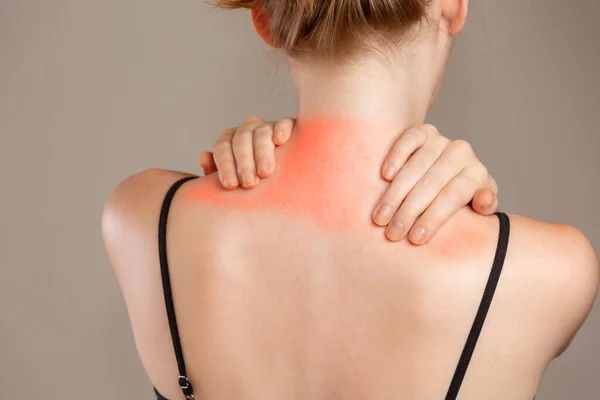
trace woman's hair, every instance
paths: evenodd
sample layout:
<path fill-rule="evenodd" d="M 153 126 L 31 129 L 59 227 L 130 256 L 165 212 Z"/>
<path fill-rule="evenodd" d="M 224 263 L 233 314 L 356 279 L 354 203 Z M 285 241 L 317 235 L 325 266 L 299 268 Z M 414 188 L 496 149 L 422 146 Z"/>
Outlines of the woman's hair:
<path fill-rule="evenodd" d="M 214 0 L 216 7 L 233 9 L 244 8 L 252 9 L 259 13 L 266 13 L 269 21 L 270 37 L 273 45 L 281 47 L 290 55 L 295 57 L 306 55 L 333 57 L 345 56 L 353 53 L 361 48 L 371 47 L 388 42 L 394 42 L 402 39 L 409 30 L 426 17 L 428 4 L 433 0 Z"/>

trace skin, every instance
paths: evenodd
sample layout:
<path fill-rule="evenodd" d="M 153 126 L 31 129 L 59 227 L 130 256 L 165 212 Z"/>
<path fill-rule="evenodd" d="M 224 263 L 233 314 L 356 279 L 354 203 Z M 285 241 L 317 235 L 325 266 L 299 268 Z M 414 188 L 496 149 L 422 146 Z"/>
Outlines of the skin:
<path fill-rule="evenodd" d="M 397 241 L 406 237 L 415 245 L 425 244 L 449 218 L 463 206 L 469 203 L 475 211 L 482 215 L 491 215 L 497 210 L 498 202 L 497 195 L 498 187 L 494 179 L 475 155 L 468 143 L 460 140 L 451 141 L 444 137 L 431 125 L 423 125 L 410 128 L 401 135 L 384 160 L 381 171 L 381 178 L 392 183 L 381 197 L 373 212 L 373 220 L 378 226 L 386 227 L 385 233 L 388 240 Z M 206 175 L 219 171 L 219 178 L 224 188 L 235 189 L 241 183 L 244 188 L 249 190 L 257 186 L 260 180 L 271 176 L 275 165 L 275 146 L 282 146 L 288 141 L 295 123 L 292 119 L 284 118 L 274 123 L 268 123 L 256 117 L 248 117 L 241 126 L 225 130 L 215 145 L 214 153 L 206 152 L 199 155 L 199 162 Z M 401 233 L 392 229 L 398 225 L 404 228 Z M 443 149 L 441 156 L 436 153 L 439 148 Z M 350 131 L 357 131 L 356 127 L 350 127 Z M 339 121 L 329 121 L 334 124 Z M 387 216 L 383 211 L 387 209 Z"/>
<path fill-rule="evenodd" d="M 271 210 L 284 213 L 291 218 L 299 218 L 310 221 L 329 231 L 341 233 L 350 233 L 362 234 L 367 230 L 372 233 L 373 223 L 369 222 L 366 214 L 358 218 L 346 208 L 322 206 L 322 202 L 338 203 L 346 199 L 356 199 L 360 202 L 365 187 L 373 186 L 370 177 L 362 173 L 355 161 L 361 154 L 347 154 L 353 152 L 352 148 L 343 148 L 343 138 L 348 135 L 358 134 L 369 128 L 360 122 L 321 116 L 301 123 L 297 126 L 289 148 L 282 150 L 278 162 L 274 160 L 273 165 L 282 165 L 270 175 L 277 179 L 279 183 L 265 185 L 262 191 L 248 195 L 245 191 L 233 194 L 223 191 L 215 178 L 207 180 L 211 183 L 190 194 L 190 201 L 207 203 L 215 207 L 221 207 L 246 213 L 265 212 Z M 455 224 L 460 240 L 438 242 L 434 250 L 437 255 L 449 259 L 459 259 L 469 257 L 480 249 L 486 240 L 484 235 L 478 228 L 464 224 Z M 335 177 L 350 175 L 354 177 L 353 182 L 334 182 Z M 345 154 L 344 161 L 332 163 L 331 160 L 339 160 L 341 154 Z M 313 191 L 320 192 L 319 198 L 310 195 Z M 382 201 L 378 201 L 375 209 L 381 206 Z M 319 142 L 313 140 L 314 136 L 319 136 Z M 370 202 L 364 202 L 365 206 L 369 206 Z"/>
<path fill-rule="evenodd" d="M 445 0 L 432 4 L 435 35 L 425 35 L 411 53 L 410 65 L 398 64 L 391 77 L 388 65 L 366 54 L 352 65 L 325 65 L 289 60 L 299 98 L 298 125 L 288 144 L 277 152 L 272 176 L 250 191 L 227 191 L 216 174 L 185 183 L 173 201 L 168 224 L 168 258 L 175 305 L 186 365 L 198 399 L 429 399 L 443 399 L 475 314 L 491 267 L 498 235 L 498 218 L 479 216 L 466 206 L 456 213 L 425 246 L 414 246 L 405 240 L 395 244 L 382 238 L 380 227 L 372 223 L 372 212 L 388 184 L 380 178 L 382 162 L 397 139 L 397 133 L 422 123 L 443 74 L 451 37 L 459 31 L 466 15 L 465 1 Z M 499 286 L 460 393 L 460 400 L 532 399 L 547 365 L 567 347 L 591 310 L 600 280 L 597 258 L 587 238 L 575 228 L 511 215 L 511 234 L 507 256 Z M 124 180 L 106 201 L 102 222 L 103 240 L 125 297 L 140 358 L 152 383 L 169 399 L 182 399 L 162 294 L 156 232 L 161 203 L 168 188 L 186 173 L 151 169 Z"/>
<path fill-rule="evenodd" d="M 256 399 L 337 399 L 442 398 L 453 372 L 485 284 L 493 256 L 498 226 L 495 217 L 481 217 L 465 208 L 457 213 L 426 246 L 412 246 L 407 242 L 393 243 L 383 240 L 376 225 L 343 231 L 319 218 L 325 209 L 335 214 L 335 208 L 321 207 L 320 213 L 299 215 L 292 208 L 276 208 L 280 199 L 272 196 L 269 189 L 287 181 L 295 184 L 294 176 L 274 177 L 252 191 L 225 192 L 215 175 L 186 183 L 175 198 L 169 219 L 168 241 L 169 263 L 181 338 L 189 374 L 199 398 Z M 461 392 L 461 399 L 532 399 L 546 366 L 568 345 L 590 311 L 598 286 L 598 267 L 595 254 L 586 238 L 573 227 L 544 223 L 511 214 L 511 240 L 501 282 Z M 164 309 L 156 240 L 157 215 L 166 189 L 184 173 L 150 170 L 125 180 L 108 199 L 103 217 L 103 237 L 125 297 L 140 357 L 152 383 L 169 399 L 182 399 L 176 383 L 177 370 Z M 368 216 L 371 205 L 364 203 L 349 212 Z M 251 207 L 266 202 L 262 210 L 248 209 L 245 203 L 252 197 Z M 299 204 L 310 199 L 311 193 L 299 191 Z M 329 205 L 346 201 L 331 195 Z M 203 195 L 219 191 L 221 199 Z"/>

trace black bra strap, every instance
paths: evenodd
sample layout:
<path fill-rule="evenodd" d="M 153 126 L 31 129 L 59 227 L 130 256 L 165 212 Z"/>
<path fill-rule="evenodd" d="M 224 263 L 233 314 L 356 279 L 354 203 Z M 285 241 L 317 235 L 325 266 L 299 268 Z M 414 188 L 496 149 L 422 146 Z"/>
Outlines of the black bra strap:
<path fill-rule="evenodd" d="M 187 377 L 186 369 L 180 340 L 173 300 L 167 256 L 167 249 L 166 236 L 168 215 L 173 198 L 177 190 L 185 183 L 198 177 L 193 176 L 181 179 L 171 186 L 165 197 L 160 214 L 158 236 L 159 256 L 161 271 L 163 289 L 169 325 L 175 354 L 177 361 L 179 372 L 178 382 L 187 400 L 194 399 L 193 390 L 192 386 Z"/>
<path fill-rule="evenodd" d="M 497 247 L 495 256 L 491 271 L 485 288 L 481 302 L 456 369 L 445 399 L 448 400 L 455 400 L 458 394 L 482 329 L 489 309 L 500 277 L 502 270 L 507 250 L 509 240 L 510 222 L 508 215 L 504 213 L 496 213 L 499 219 L 499 234 Z"/>

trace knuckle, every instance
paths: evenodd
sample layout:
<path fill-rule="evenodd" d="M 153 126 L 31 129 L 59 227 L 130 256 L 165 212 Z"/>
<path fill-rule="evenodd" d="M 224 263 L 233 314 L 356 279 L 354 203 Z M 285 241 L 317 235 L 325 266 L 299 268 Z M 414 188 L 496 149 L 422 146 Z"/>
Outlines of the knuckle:
<path fill-rule="evenodd" d="M 280 123 L 284 123 L 287 124 L 294 123 L 295 120 L 293 118 L 287 117 L 283 117 L 276 122 Z"/>
<path fill-rule="evenodd" d="M 398 185 L 398 181 L 393 181 L 387 191 L 385 191 L 380 200 L 380 204 L 386 204 L 390 206 L 396 212 L 399 210 L 400 206 L 406 198 L 407 194 L 406 190 Z"/>
<path fill-rule="evenodd" d="M 248 138 L 246 137 L 252 136 L 254 130 L 248 127 L 242 127 L 236 131 L 233 137 L 234 140 L 244 138 Z"/>
<path fill-rule="evenodd" d="M 238 130 L 234 135 L 232 138 L 232 141 L 234 148 L 244 147 L 248 143 L 249 139 L 251 140 L 252 135 L 252 131 L 246 130 Z"/>
<path fill-rule="evenodd" d="M 248 155 L 244 154 L 236 157 L 236 162 L 239 170 L 245 167 L 251 166 L 254 162 L 254 158 Z"/>
<path fill-rule="evenodd" d="M 469 168 L 465 171 L 468 178 L 469 178 L 478 183 L 487 182 L 489 177 L 489 173 L 487 167 L 481 163 Z"/>
<path fill-rule="evenodd" d="M 229 163 L 222 166 L 220 166 L 219 170 L 223 177 L 231 174 L 236 174 L 237 172 L 233 164 Z"/>
<path fill-rule="evenodd" d="M 438 137 L 437 138 L 440 143 L 443 147 L 445 149 L 451 142 L 452 141 L 448 138 L 440 134 L 436 136 Z"/>
<path fill-rule="evenodd" d="M 432 148 L 438 149 L 438 151 L 444 152 L 446 149 L 450 141 L 449 139 L 441 135 L 433 135 L 435 136 L 430 136 L 428 141 Z"/>
<path fill-rule="evenodd" d="M 463 184 L 454 186 L 451 190 L 449 190 L 444 194 L 443 199 L 446 204 L 451 205 L 459 204 L 463 203 L 465 198 L 472 194 L 472 191 L 466 181 L 463 181 Z"/>
<path fill-rule="evenodd" d="M 222 153 L 216 154 L 214 159 L 215 163 L 216 164 L 217 164 L 219 169 L 223 169 L 223 167 L 228 165 L 232 165 L 235 163 L 234 158 L 232 152 L 226 152 Z"/>
<path fill-rule="evenodd" d="M 473 152 L 471 144 L 467 141 L 462 139 L 458 139 L 453 141 L 452 144 L 455 149 L 462 154 L 471 153 Z"/>
<path fill-rule="evenodd" d="M 424 143 L 427 139 L 427 133 L 422 129 L 418 127 L 417 128 L 409 129 L 411 130 L 407 131 L 404 137 L 404 140 L 414 146 Z"/>
<path fill-rule="evenodd" d="M 254 131 L 255 135 L 262 137 L 264 137 L 272 135 L 273 127 L 273 125 L 271 124 L 266 123 L 266 124 L 259 125 Z"/>
<path fill-rule="evenodd" d="M 255 123 L 259 121 L 262 121 L 262 119 L 256 116 L 252 115 L 248 116 L 243 120 L 243 122 L 244 124 Z"/>
<path fill-rule="evenodd" d="M 225 137 L 230 136 L 234 134 L 237 128 L 227 128 L 223 130 L 221 134 L 221 137 Z"/>
<path fill-rule="evenodd" d="M 421 127 L 418 127 L 411 130 L 412 134 L 411 136 L 416 140 L 421 141 L 423 141 L 427 139 L 428 138 L 428 134 L 427 130 L 426 130 Z"/>
<path fill-rule="evenodd" d="M 230 152 L 238 162 L 242 160 L 246 157 L 250 157 L 252 152 L 252 147 L 247 146 L 243 145 L 239 145 L 237 146 L 233 146 L 233 148 L 232 152 Z"/>
<path fill-rule="evenodd" d="M 479 186 L 479 180 L 476 173 L 468 170 L 463 176 L 463 178 L 457 186 L 456 192 L 457 196 L 460 192 L 473 192 L 475 186 Z"/>
<path fill-rule="evenodd" d="M 274 145 L 262 144 L 254 147 L 256 155 L 257 154 L 269 154 L 274 153 Z"/>
<path fill-rule="evenodd" d="M 232 145 L 231 140 L 227 139 L 218 139 L 213 147 L 214 153 L 219 153 L 231 151 Z"/>
<path fill-rule="evenodd" d="M 230 152 L 226 152 L 224 153 L 216 154 L 214 159 L 215 163 L 218 167 L 219 170 L 224 170 L 222 169 L 233 167 L 235 163 L 235 161 L 232 153 Z"/>
<path fill-rule="evenodd" d="M 478 172 L 482 181 L 487 181 L 490 174 L 488 169 L 484 164 L 480 163 L 479 172 Z"/>
<path fill-rule="evenodd" d="M 436 127 L 433 125 L 428 123 L 423 125 L 423 129 L 430 135 L 440 135 L 440 133 Z"/>

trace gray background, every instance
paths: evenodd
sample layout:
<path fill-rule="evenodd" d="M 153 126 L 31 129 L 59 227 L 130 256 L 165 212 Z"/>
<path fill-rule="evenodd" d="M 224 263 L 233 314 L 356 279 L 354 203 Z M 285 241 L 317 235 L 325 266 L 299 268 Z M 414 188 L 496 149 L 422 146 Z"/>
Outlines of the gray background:
<path fill-rule="evenodd" d="M 52 1 L 0 0 L 0 170 L 2 186 L 0 255 L 0 397 L 7 399 L 151 399 L 151 388 L 138 361 L 122 297 L 100 240 L 101 207 L 111 188 L 128 175 L 152 167 L 199 172 L 195 156 L 208 147 L 223 128 L 237 124 L 250 113 L 272 118 L 294 114 L 295 95 L 280 56 L 266 50 L 254 35 L 246 13 L 213 11 L 200 0 L 56 0 Z M 600 33 L 596 25 L 600 4 L 597 0 L 472 0 L 470 19 L 454 50 L 445 86 L 429 118 L 447 137 L 468 139 L 500 183 L 502 209 L 552 221 L 568 222 L 582 229 L 600 251 L 599 176 L 600 81 L 597 75 L 600 61 Z M 591 400 L 600 398 L 600 345 L 600 311 L 597 307 L 568 352 L 549 367 L 538 398 Z"/>

